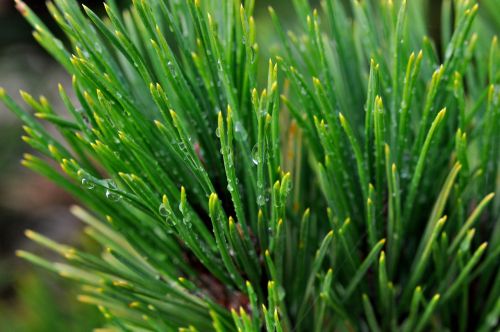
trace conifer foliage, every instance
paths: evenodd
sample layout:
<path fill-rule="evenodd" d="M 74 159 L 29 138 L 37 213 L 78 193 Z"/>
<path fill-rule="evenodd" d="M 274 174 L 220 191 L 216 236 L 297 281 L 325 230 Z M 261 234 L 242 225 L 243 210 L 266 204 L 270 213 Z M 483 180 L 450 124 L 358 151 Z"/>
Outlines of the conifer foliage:
<path fill-rule="evenodd" d="M 136 0 L 123 12 L 115 0 L 106 1 L 104 17 L 72 0 L 55 0 L 47 6 L 68 40 L 63 44 L 21 0 L 16 7 L 33 26 L 35 39 L 73 76 L 74 100 L 62 85 L 58 88 L 66 109 L 55 110 L 47 99 L 20 92 L 28 107 L 20 107 L 1 88 L 0 99 L 24 122 L 25 140 L 37 153 L 25 155 L 22 164 L 59 184 L 82 204 L 71 211 L 86 224 L 85 233 L 103 247 L 99 256 L 56 242 L 30 230 L 25 233 L 30 239 L 62 255 L 57 263 L 21 250 L 17 255 L 81 285 L 79 300 L 97 306 L 107 319 L 106 325 L 120 331 L 467 331 L 489 331 L 497 328 L 500 311 L 500 205 L 493 193 L 499 188 L 500 138 L 500 50 L 494 33 L 500 30 L 500 17 L 492 11 L 483 16 L 474 0 L 442 0 L 439 42 L 429 36 L 429 0 L 324 0 L 316 10 L 305 0 L 292 0 L 297 20 L 289 32 L 283 29 L 283 18 L 270 7 L 273 31 L 260 31 L 253 18 L 254 0 Z M 280 46 L 271 59 L 260 59 L 260 49 L 271 46 L 256 44 L 257 32 L 275 34 Z M 495 0 L 484 2 L 485 8 L 495 8 Z"/>

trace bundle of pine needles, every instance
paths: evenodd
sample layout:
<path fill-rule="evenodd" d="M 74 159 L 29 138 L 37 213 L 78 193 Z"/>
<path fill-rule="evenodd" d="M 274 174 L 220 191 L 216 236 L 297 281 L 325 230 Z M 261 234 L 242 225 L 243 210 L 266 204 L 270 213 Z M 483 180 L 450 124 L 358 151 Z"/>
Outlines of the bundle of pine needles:
<path fill-rule="evenodd" d="M 55 0 L 47 6 L 69 42 L 60 42 L 25 4 L 18 0 L 17 7 L 34 28 L 34 37 L 73 77 L 74 101 L 58 86 L 66 111 L 54 110 L 47 98 L 36 99 L 24 91 L 20 93 L 32 112 L 23 110 L 1 89 L 0 98 L 25 124 L 25 141 L 38 152 L 25 155 L 22 164 L 47 177 L 73 195 L 84 207 L 71 210 L 88 226 L 84 231 L 104 248 L 98 256 L 58 243 L 29 230 L 26 236 L 62 255 L 62 262 L 51 262 L 24 251 L 17 255 L 82 285 L 81 301 L 97 306 L 108 319 L 108 326 L 121 331 L 467 331 L 488 331 L 497 328 L 500 311 L 500 208 L 492 193 L 499 188 L 500 140 L 500 52 L 494 32 L 499 31 L 500 19 L 494 0 L 481 2 L 491 10 L 479 16 L 476 1 L 442 0 L 440 43 L 428 36 L 429 0 L 322 1 L 317 11 L 305 0 L 292 0 L 298 19 L 292 31 L 284 31 L 279 15 L 270 9 L 274 30 L 281 42 L 268 66 L 259 58 L 253 0 L 137 0 L 122 13 L 114 0 L 107 0 L 105 19 L 73 0 Z M 62 139 L 54 137 L 48 127 L 56 128 Z"/>

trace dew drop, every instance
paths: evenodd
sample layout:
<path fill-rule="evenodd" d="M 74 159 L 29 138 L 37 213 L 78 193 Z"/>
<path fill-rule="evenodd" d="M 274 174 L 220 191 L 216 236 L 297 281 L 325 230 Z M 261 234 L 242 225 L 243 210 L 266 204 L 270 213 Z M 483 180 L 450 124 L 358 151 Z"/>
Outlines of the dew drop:
<path fill-rule="evenodd" d="M 166 206 L 162 203 L 161 205 L 160 203 L 159 209 L 159 213 L 160 215 L 165 217 L 169 216 L 169 212 Z"/>
<path fill-rule="evenodd" d="M 191 216 L 188 214 L 186 214 L 183 219 L 183 222 L 185 226 L 189 229 L 193 228 L 192 227 Z"/>
<path fill-rule="evenodd" d="M 265 195 L 260 195 L 262 194 L 258 195 L 257 200 L 257 205 L 260 206 L 264 206 L 266 201 L 265 197 L 263 196 Z"/>
<path fill-rule="evenodd" d="M 112 190 L 107 189 L 106 192 L 106 198 L 114 202 L 117 202 L 121 200 L 122 198 L 122 196 L 111 191 Z"/>
<path fill-rule="evenodd" d="M 260 161 L 260 157 L 258 153 L 258 146 L 256 143 L 252 149 L 251 153 L 252 157 L 252 160 L 255 165 L 258 165 Z"/>
<path fill-rule="evenodd" d="M 251 47 L 250 50 L 251 51 L 250 54 L 250 58 L 251 64 L 254 64 L 256 57 L 256 53 L 254 47 Z"/>
<path fill-rule="evenodd" d="M 86 188 L 91 190 L 95 188 L 95 184 L 87 179 L 85 178 L 84 177 L 81 181 L 82 185 L 84 185 Z"/>
<path fill-rule="evenodd" d="M 117 187 L 115 183 L 112 179 L 106 179 L 104 180 L 107 186 L 107 188 L 116 189 L 117 189 Z"/>
<path fill-rule="evenodd" d="M 216 136 L 220 138 L 220 129 L 218 126 L 215 131 Z"/>
<path fill-rule="evenodd" d="M 175 78 L 177 77 L 177 72 L 176 72 L 174 64 L 170 61 L 167 64 L 167 65 L 174 79 Z"/>

